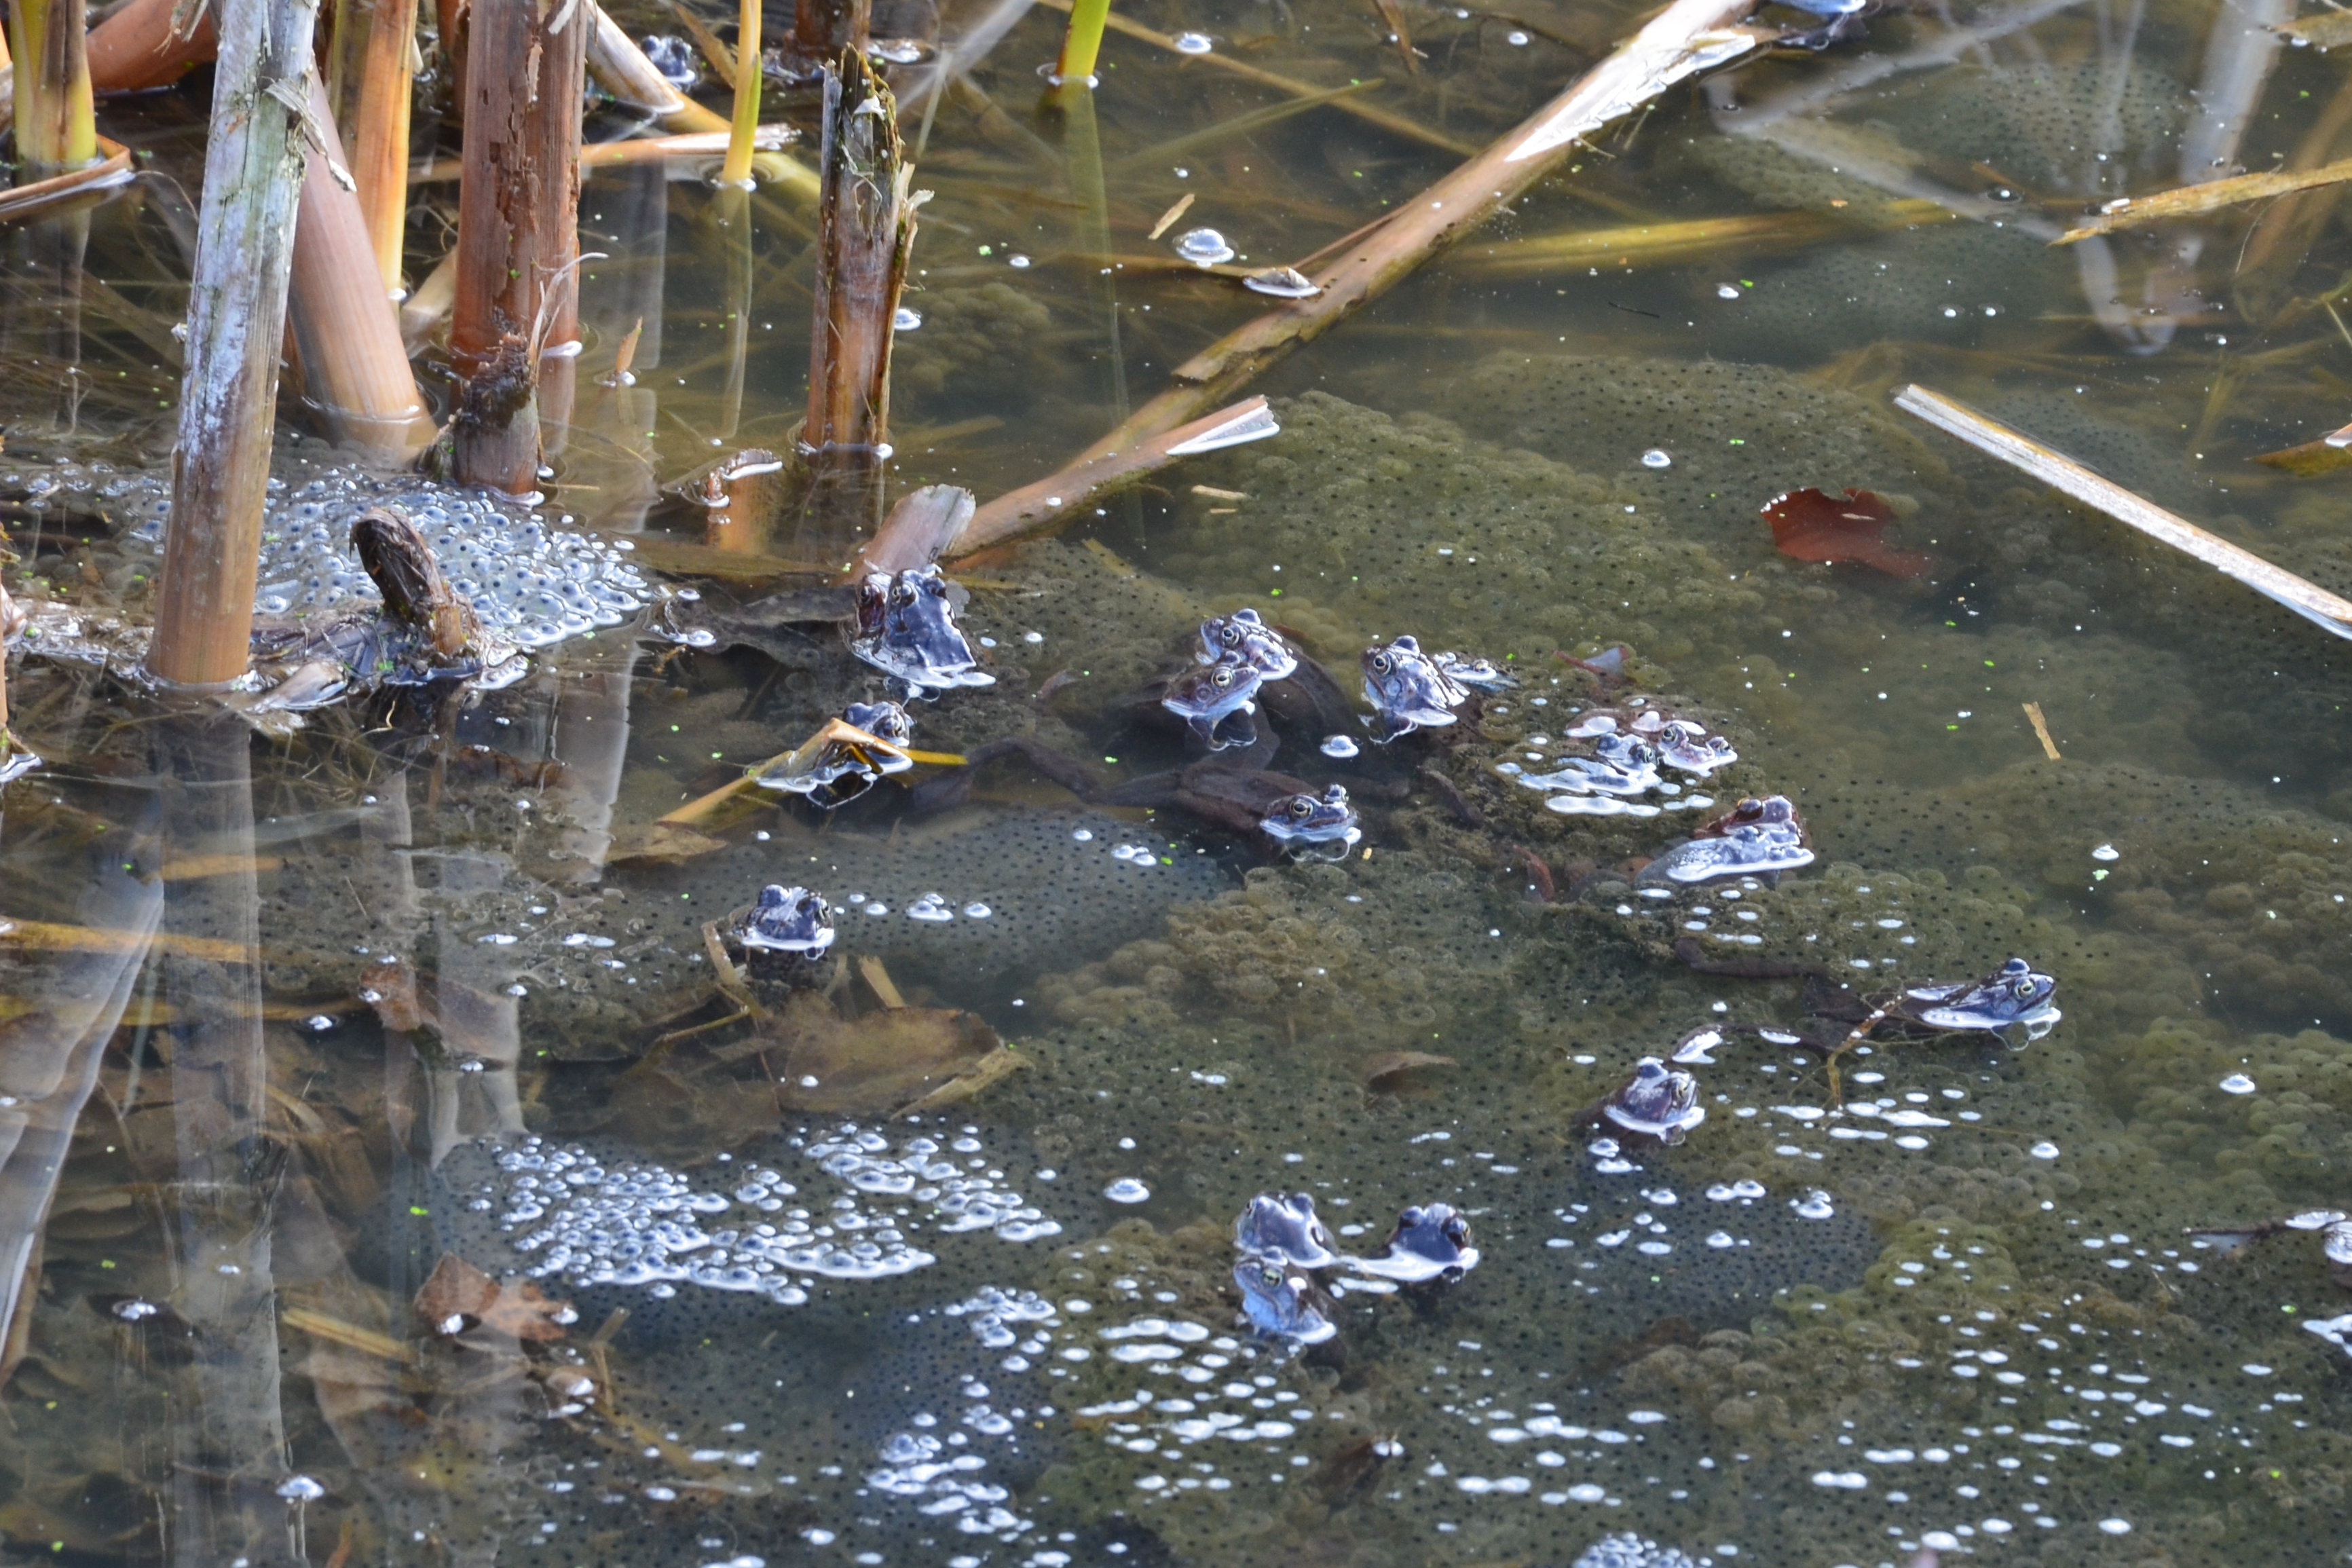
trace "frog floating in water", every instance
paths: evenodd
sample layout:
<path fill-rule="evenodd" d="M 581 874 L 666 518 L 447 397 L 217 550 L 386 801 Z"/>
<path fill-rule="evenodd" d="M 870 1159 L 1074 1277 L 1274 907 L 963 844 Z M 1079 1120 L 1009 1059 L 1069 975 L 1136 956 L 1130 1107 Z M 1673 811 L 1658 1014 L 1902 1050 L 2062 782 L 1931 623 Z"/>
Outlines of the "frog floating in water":
<path fill-rule="evenodd" d="M 1257 671 L 1263 680 L 1274 681 L 1290 678 L 1298 667 L 1298 655 L 1278 632 L 1264 624 L 1255 608 L 1244 607 L 1226 616 L 1213 617 L 1203 622 L 1200 629 L 1201 650 L 1196 656 L 1201 663 L 1213 665 L 1227 658 L 1237 658 Z"/>
<path fill-rule="evenodd" d="M 1976 1032 L 1991 1033 L 2008 1044 L 2021 1045 L 2045 1037 L 2063 1016 L 2054 1004 L 2055 978 L 2037 972 L 2021 957 L 2011 957 L 1998 972 L 1979 981 L 1913 987 L 1875 1004 L 1824 1061 L 1834 1103 L 1843 1104 L 1838 1061 L 1888 1020 L 1934 1034 Z"/>
<path fill-rule="evenodd" d="M 1319 796 L 1307 790 L 1280 797 L 1258 823 L 1259 829 L 1296 860 L 1343 861 L 1362 836 L 1358 817 L 1344 787 L 1334 783 Z"/>
<path fill-rule="evenodd" d="M 1241 1292 L 1244 1314 L 1254 1328 L 1265 1335 L 1306 1346 L 1320 1344 L 1335 1337 L 1339 1331 L 1332 1316 L 1333 1304 L 1309 1276 L 1294 1272 L 1269 1259 L 1244 1257 L 1234 1266 L 1234 1278 Z"/>
<path fill-rule="evenodd" d="M 821 959 L 832 946 L 835 934 L 827 900 L 803 888 L 772 884 L 762 889 L 753 908 L 735 936 L 746 952 L 784 952 L 813 963 Z"/>
<path fill-rule="evenodd" d="M 1478 1265 L 1481 1254 L 1473 1244 L 1467 1219 L 1448 1205 L 1437 1203 L 1423 1206 L 1409 1206 L 1402 1211 L 1380 1258 L 1352 1259 L 1352 1268 L 1361 1273 L 1411 1286 L 1440 1280 L 1451 1283 Z"/>
<path fill-rule="evenodd" d="M 1671 1146 L 1681 1143 L 1689 1131 L 1706 1121 L 1706 1109 L 1696 1103 L 1700 1086 L 1692 1074 L 1672 1070 L 1657 1058 L 1643 1058 L 1633 1078 L 1580 1120 L 1607 1122 L 1621 1132 Z"/>
<path fill-rule="evenodd" d="M 1373 709 L 1375 738 L 1384 744 L 1418 729 L 1443 727 L 1454 723 L 1457 711 L 1469 702 L 1469 690 L 1423 652 L 1415 637 L 1407 636 L 1367 649 L 1361 658 L 1364 697 Z"/>
<path fill-rule="evenodd" d="M 851 705 L 800 747 L 764 768 L 755 782 L 762 788 L 801 795 L 821 809 L 833 810 L 864 795 L 880 778 L 909 770 L 915 763 L 905 749 L 913 737 L 913 720 L 897 702 Z"/>
<path fill-rule="evenodd" d="M 1696 777 L 1705 777 L 1739 759 L 1728 738 L 1710 732 L 1708 725 L 1651 707 L 1629 707 L 1622 709 L 1601 709 L 1585 714 L 1561 733 L 1567 739 L 1587 739 L 1629 732 L 1651 743 L 1664 764 Z"/>
<path fill-rule="evenodd" d="M 935 563 L 896 572 L 871 573 L 856 590 L 856 622 L 849 647 L 856 657 L 898 682 L 911 700 L 923 700 L 950 688 L 993 685 L 996 677 L 981 669 L 963 632 L 955 625 L 955 608 L 946 581 Z"/>
<path fill-rule="evenodd" d="M 1814 859 L 1808 828 L 1792 803 L 1783 795 L 1743 799 L 1731 812 L 1698 826 L 1690 840 L 1652 861 L 1639 875 L 1643 882 L 1670 881 L 1692 885 L 1728 876 L 1765 876 L 1810 865 Z"/>
<path fill-rule="evenodd" d="M 1196 737 L 1213 752 L 1231 746 L 1255 744 L 1258 731 L 1249 720 L 1255 713 L 1256 694 L 1266 678 L 1259 668 L 1239 654 L 1229 654 L 1202 668 L 1183 672 L 1171 679 L 1160 700 L 1161 706 L 1184 720 Z"/>
<path fill-rule="evenodd" d="M 2352 1290 L 2352 1215 L 2334 1209 L 2318 1209 L 2245 1226 L 2192 1227 L 2187 1235 L 2208 1238 L 2226 1253 L 2234 1253 L 2261 1239 L 2288 1232 L 2317 1232 L 2335 1284 Z M 2339 1337 L 2334 1342 L 2352 1352 L 2352 1346 Z M 2306 1326 L 2321 1332 L 2316 1324 L 2306 1322 Z"/>
<path fill-rule="evenodd" d="M 1234 1224 L 1234 1247 L 1246 1257 L 1312 1270 L 1335 1267 L 1342 1261 L 1329 1232 L 1317 1215 L 1312 1195 L 1303 1193 L 1294 1194 L 1263 1194 L 1255 1196 Z"/>

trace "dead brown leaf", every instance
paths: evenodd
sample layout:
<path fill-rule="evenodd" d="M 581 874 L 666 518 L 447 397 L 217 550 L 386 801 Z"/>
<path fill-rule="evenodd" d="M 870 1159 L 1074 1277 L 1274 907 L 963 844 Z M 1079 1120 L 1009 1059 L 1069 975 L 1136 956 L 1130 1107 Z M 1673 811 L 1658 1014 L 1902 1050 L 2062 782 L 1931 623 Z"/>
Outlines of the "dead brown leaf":
<path fill-rule="evenodd" d="M 1368 1087 L 1376 1089 L 1394 1089 L 1406 1075 L 1421 1069 L 1457 1066 L 1454 1058 L 1416 1051 L 1399 1051 L 1380 1054 L 1363 1063 L 1360 1071 Z"/>
<path fill-rule="evenodd" d="M 421 972 L 396 957 L 372 965 L 362 976 L 362 995 L 369 1000 L 384 1029 L 407 1033 L 425 1030 L 438 1037 L 446 1051 L 457 1056 L 504 1055 L 509 1049 L 512 1034 L 509 1004 L 466 985 Z"/>
<path fill-rule="evenodd" d="M 616 833 L 606 861 L 614 866 L 673 866 L 728 847 L 725 842 L 677 824 L 656 821 L 647 825 L 628 826 Z"/>
<path fill-rule="evenodd" d="M 961 1010 L 898 1007 L 845 1021 L 820 995 L 798 994 L 765 1031 L 768 1046 L 781 1057 L 779 1074 L 781 1097 L 789 1109 L 829 1114 L 870 1115 L 952 1103 L 999 1079 L 1022 1063 L 982 1020 Z"/>
<path fill-rule="evenodd" d="M 446 1254 L 415 1299 L 415 1311 L 436 1332 L 447 1333 L 446 1324 L 460 1317 L 478 1321 L 483 1327 L 526 1342 L 544 1342 L 564 1338 L 565 1328 L 554 1319 L 568 1304 L 549 1300 L 531 1280 L 501 1283 L 454 1254 Z"/>

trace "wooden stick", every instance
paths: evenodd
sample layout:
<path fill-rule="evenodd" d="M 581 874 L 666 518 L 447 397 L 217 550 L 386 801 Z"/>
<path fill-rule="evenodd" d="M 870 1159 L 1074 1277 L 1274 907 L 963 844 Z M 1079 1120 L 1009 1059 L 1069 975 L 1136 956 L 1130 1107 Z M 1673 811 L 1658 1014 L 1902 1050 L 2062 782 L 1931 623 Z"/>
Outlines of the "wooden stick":
<path fill-rule="evenodd" d="M 346 16 L 365 18 L 361 38 L 337 41 L 339 56 L 348 47 L 356 79 L 350 93 L 334 104 L 337 124 L 349 127 L 350 168 L 382 286 L 388 295 L 402 291 L 413 84 L 411 68 L 416 25 L 416 0 L 354 0 Z"/>
<path fill-rule="evenodd" d="M 1175 370 L 1177 386 L 1148 403 L 1081 457 L 1081 465 L 1182 425 L 1218 405 L 1297 347 L 1313 340 L 1385 292 L 1436 254 L 1473 232 L 1564 161 L 1578 140 L 1631 111 L 1693 72 L 1754 50 L 1760 35 L 1729 27 L 1750 12 L 1756 0 L 1677 0 L 1526 123 L 1390 215 L 1386 221 L 1307 274 L 1321 290 L 1316 297 L 1278 307 L 1228 334 Z"/>
<path fill-rule="evenodd" d="M 2065 245 L 2088 237 L 2168 220 L 2199 216 L 2230 205 L 2265 199 L 2352 180 L 2352 159 L 2344 159 L 2305 171 L 2252 174 L 2176 188 L 2149 196 L 2121 198 L 2106 203 L 2095 217 L 2063 234 L 2053 244 Z"/>
<path fill-rule="evenodd" d="M 214 686 L 246 671 L 301 166 L 301 126 L 307 101 L 297 89 L 271 90 L 304 81 L 310 72 L 315 8 L 300 0 L 221 0 L 221 33 L 186 326 L 186 359 L 173 466 L 173 498 L 148 669 L 156 679 L 193 686 Z"/>
<path fill-rule="evenodd" d="M 519 494 L 536 490 L 543 414 L 553 423 L 568 414 L 571 359 L 546 351 L 568 349 L 576 339 L 576 276 L 580 113 L 589 21 L 576 0 L 476 0 L 469 21 L 456 295 L 450 333 L 451 359 L 461 383 L 449 429 L 452 478 Z M 534 73 L 514 68 L 525 59 L 538 62 Z"/>
<path fill-rule="evenodd" d="M 13 0 L 8 17 L 14 76 L 14 123 L 16 157 L 36 180 L 84 167 L 98 159 L 92 91 L 86 48 L 87 30 L 83 0 Z"/>
<path fill-rule="evenodd" d="M 1168 432 L 1144 437 L 1120 451 L 1092 455 L 1043 480 L 1004 495 L 978 510 L 944 554 L 961 558 L 993 545 L 1047 531 L 1067 521 L 1094 502 L 1176 458 L 1275 435 L 1279 429 L 1263 396 L 1255 396 Z"/>
<path fill-rule="evenodd" d="M 1895 405 L 2110 517 L 2201 561 L 2339 637 L 2352 637 L 2352 604 L 2147 501 L 2059 453 L 1955 400 L 1916 384 L 1904 387 L 1895 396 Z"/>
<path fill-rule="evenodd" d="M 842 49 L 824 79 L 820 178 L 823 182 L 814 293 L 809 399 L 801 444 L 813 478 L 807 512 L 829 531 L 845 523 L 862 535 L 880 522 L 894 324 L 916 226 L 911 176 L 896 125 L 896 105 L 889 89 L 861 50 Z"/>
<path fill-rule="evenodd" d="M 1327 93 L 1327 89 L 1260 68 L 1231 55 L 1218 52 L 1198 57 L 1179 49 L 1174 37 L 1149 28 L 1113 11 L 1107 19 L 1109 30 L 1196 62 L 1201 68 L 1213 69 L 1297 97 L 1314 97 Z M 1328 106 L 1404 139 L 1467 158 L 1478 153 L 1477 146 L 1394 112 L 1352 98 L 1324 100 Z M 1043 5 L 1065 11 L 1071 10 L 1072 0 L 1037 0 Z"/>
<path fill-rule="evenodd" d="M 198 64 L 215 58 L 218 37 L 210 5 L 191 20 L 184 32 L 175 27 L 179 0 L 130 0 L 109 13 L 89 34 L 86 49 L 92 87 L 98 92 L 140 91 L 171 85 Z"/>
<path fill-rule="evenodd" d="M 310 94 L 314 132 L 324 141 L 308 150 L 292 255 L 289 312 L 308 397 L 323 414 L 336 441 L 362 448 L 387 462 L 405 462 L 430 442 L 434 428 L 402 341 L 395 307 L 384 288 L 366 215 L 341 164 L 341 143 L 331 119 L 324 84 L 313 76 Z"/>
<path fill-rule="evenodd" d="M 2062 761 L 2063 757 L 2050 731 L 2042 708 L 2037 702 L 2024 702 L 2021 707 L 2048 759 L 2053 762 Z"/>

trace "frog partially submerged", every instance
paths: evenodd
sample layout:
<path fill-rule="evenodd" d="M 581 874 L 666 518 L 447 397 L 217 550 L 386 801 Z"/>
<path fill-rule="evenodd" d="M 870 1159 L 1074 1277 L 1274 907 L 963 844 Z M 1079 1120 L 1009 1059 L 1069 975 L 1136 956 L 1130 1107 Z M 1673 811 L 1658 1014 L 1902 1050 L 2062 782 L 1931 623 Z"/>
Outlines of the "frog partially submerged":
<path fill-rule="evenodd" d="M 1730 876 L 1769 876 L 1812 864 L 1814 858 L 1807 827 L 1796 807 L 1785 795 L 1744 798 L 1733 810 L 1696 827 L 1691 839 L 1651 861 L 1640 873 L 1640 881 L 1654 884 L 1663 881 L 1694 884 Z"/>
<path fill-rule="evenodd" d="M 1594 710 L 1580 717 L 1575 725 L 1561 731 L 1566 739 L 1584 739 L 1625 733 L 1641 737 L 1654 748 L 1661 762 L 1683 773 L 1702 778 L 1739 760 L 1730 742 L 1701 722 L 1649 706 Z"/>
<path fill-rule="evenodd" d="M 1454 1282 L 1478 1265 L 1481 1254 L 1473 1242 L 1466 1219 L 1449 1205 L 1437 1203 L 1406 1207 L 1402 1213 L 1380 1258 L 1350 1259 L 1351 1267 L 1358 1272 L 1407 1285 L 1423 1285 L 1434 1281 Z"/>
<path fill-rule="evenodd" d="M 1364 697 L 1375 711 L 1371 723 L 1377 740 L 1384 744 L 1416 730 L 1449 726 L 1470 700 L 1470 691 L 1422 650 L 1415 637 L 1406 636 L 1366 649 L 1361 658 Z"/>
<path fill-rule="evenodd" d="M 1829 1054 L 1825 1061 L 1833 1103 L 1843 1104 L 1838 1060 L 1888 1022 L 1932 1034 L 1982 1032 L 1994 1035 L 2007 1044 L 2021 1046 L 2046 1037 L 2063 1016 L 2054 1004 L 2055 978 L 2037 972 L 2022 957 L 2011 957 L 1997 973 L 1978 981 L 1913 987 L 1876 1003 Z"/>
<path fill-rule="evenodd" d="M 1298 667 L 1299 657 L 1279 632 L 1265 624 L 1254 608 L 1244 607 L 1228 616 L 1210 617 L 1200 626 L 1200 649 L 1196 656 L 1201 663 L 1213 665 L 1228 658 L 1237 658 L 1253 668 L 1266 681 L 1287 679 Z"/>
<path fill-rule="evenodd" d="M 764 768 L 755 782 L 762 788 L 801 795 L 821 809 L 833 810 L 865 794 L 879 778 L 908 771 L 915 763 L 905 749 L 912 740 L 913 721 L 903 707 L 894 701 L 850 705 L 842 716 L 829 721 L 807 742 Z"/>
<path fill-rule="evenodd" d="M 1689 1131 L 1706 1121 L 1706 1109 L 1697 1104 L 1699 1087 L 1694 1075 L 1671 1069 L 1656 1057 L 1641 1058 L 1633 1077 L 1579 1119 L 1580 1123 L 1605 1123 L 1619 1133 L 1646 1139 L 1669 1146 L 1681 1143 Z"/>
<path fill-rule="evenodd" d="M 1278 798 L 1258 821 L 1258 828 L 1295 860 L 1340 861 L 1362 837 L 1359 818 L 1344 787 L 1334 783 L 1319 795 L 1307 789 Z"/>
<path fill-rule="evenodd" d="M 981 668 L 966 637 L 955 623 L 955 607 L 946 581 L 936 564 L 926 564 L 899 571 L 870 573 L 856 588 L 855 625 L 849 645 L 854 656 L 896 680 L 908 700 L 924 700 L 950 688 L 993 685 L 995 677 Z"/>
<path fill-rule="evenodd" d="M 1319 1345 L 1338 1335 L 1332 1301 L 1308 1275 L 1297 1272 L 1270 1258 L 1244 1257 L 1234 1265 L 1234 1278 L 1242 1296 L 1242 1310 L 1252 1326 L 1265 1335 L 1305 1346 Z"/>
<path fill-rule="evenodd" d="M 1266 677 L 1259 668 L 1239 654 L 1228 654 L 1203 667 L 1181 672 L 1169 680 L 1160 700 L 1162 708 L 1182 719 L 1195 736 L 1213 752 L 1255 742 L 1258 730 L 1249 720 L 1255 711 L 1255 698 Z"/>
<path fill-rule="evenodd" d="M 2245 1226 L 2193 1227 L 2186 1233 L 2192 1237 L 2210 1238 L 2210 1243 L 2231 1254 L 2241 1250 L 2255 1241 L 2291 1231 L 2319 1233 L 2323 1253 L 2336 1285 L 2352 1290 L 2352 1215 L 2334 1209 L 2318 1209 Z M 2306 1327 L 2322 1333 L 2350 1352 L 2352 1348 L 2339 1333 L 2332 1334 L 2316 1323 L 2306 1321 Z"/>
<path fill-rule="evenodd" d="M 1312 1195 L 1303 1193 L 1286 1194 L 1276 1193 L 1255 1195 L 1235 1223 L 1234 1245 L 1243 1257 L 1307 1269 L 1335 1268 L 1342 1262 L 1329 1232 L 1317 1215 Z"/>
<path fill-rule="evenodd" d="M 805 889 L 772 884 L 762 889 L 753 908 L 734 934 L 746 952 L 786 953 L 811 963 L 820 961 L 832 946 L 835 934 L 827 900 Z"/>

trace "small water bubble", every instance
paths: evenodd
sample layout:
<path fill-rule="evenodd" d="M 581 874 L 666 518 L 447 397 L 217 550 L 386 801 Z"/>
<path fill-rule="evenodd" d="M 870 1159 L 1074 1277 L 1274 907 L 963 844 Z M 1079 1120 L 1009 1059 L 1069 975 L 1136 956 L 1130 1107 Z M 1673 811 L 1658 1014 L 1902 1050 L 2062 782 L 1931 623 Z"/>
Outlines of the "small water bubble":
<path fill-rule="evenodd" d="M 1672 466 L 1673 458 L 1664 449 L 1654 447 L 1643 452 L 1640 460 L 1644 467 L 1655 469 L 1663 469 Z"/>
<path fill-rule="evenodd" d="M 1203 227 L 1188 231 L 1174 241 L 1174 249 L 1181 258 L 1202 267 L 1213 266 L 1232 259 L 1236 251 L 1216 229 Z"/>
<path fill-rule="evenodd" d="M 2060 1157 L 2061 1152 L 2060 1147 L 2053 1142 L 2043 1141 L 2033 1144 L 2028 1152 L 2034 1158 L 2043 1160 L 2054 1160 Z"/>
<path fill-rule="evenodd" d="M 1112 1183 L 1104 1189 L 1103 1195 L 1110 1201 L 1121 1204 L 1138 1204 L 1147 1201 L 1150 1195 L 1150 1189 L 1142 1182 L 1133 1178 L 1121 1178 Z"/>
<path fill-rule="evenodd" d="M 1027 269 L 1032 264 L 1031 258 L 1025 255 L 1015 254 L 1007 258 L 1008 265 L 1016 269 Z"/>
<path fill-rule="evenodd" d="M 1790 1205 L 1800 1216 L 1811 1219 L 1825 1219 L 1834 1216 L 1833 1202 L 1824 1190 L 1811 1190 L 1802 1200 L 1790 1200 Z"/>
<path fill-rule="evenodd" d="M 975 901 L 965 905 L 962 912 L 968 919 L 982 920 L 991 918 L 993 912 L 992 908 L 984 902 Z"/>
<path fill-rule="evenodd" d="M 1072 835 L 1074 841 L 1083 843 L 1091 841 L 1095 836 L 1090 830 L 1081 828 L 1074 831 Z"/>
<path fill-rule="evenodd" d="M 299 1474 L 289 1478 L 276 1489 L 277 1495 L 289 1501 L 301 1503 L 318 1500 L 326 1494 L 326 1489 L 312 1477 Z"/>
<path fill-rule="evenodd" d="M 1334 734 L 1323 740 L 1319 749 L 1324 755 L 1337 759 L 1353 758 L 1359 754 L 1360 747 L 1352 738 L 1344 734 Z"/>
<path fill-rule="evenodd" d="M 2257 1092 L 2257 1084 L 2245 1074 L 2232 1074 L 2220 1081 L 2218 1087 L 2224 1092 L 2234 1095 L 2246 1095 Z"/>
<path fill-rule="evenodd" d="M 334 1028 L 334 1020 L 327 1015 L 321 1014 L 313 1016 L 306 1021 L 307 1026 L 316 1032 L 324 1032 Z"/>
<path fill-rule="evenodd" d="M 1740 290 L 1735 286 L 1727 283 L 1719 285 L 1716 291 L 1717 298 L 1728 300 L 1740 299 Z"/>
<path fill-rule="evenodd" d="M 2091 856 L 2094 859 L 2105 862 L 2110 862 L 2119 858 L 2120 852 L 2110 843 L 2102 843 L 2091 851 Z"/>
<path fill-rule="evenodd" d="M 1514 29 L 1506 35 L 1506 42 L 1514 47 L 1528 47 L 1531 42 L 1531 36 L 1525 31 Z"/>
<path fill-rule="evenodd" d="M 1206 35 L 1196 32 L 1184 32 L 1175 36 L 1173 42 L 1176 51 L 1183 55 L 1197 56 L 1211 53 L 1213 47 L 1213 40 Z"/>
<path fill-rule="evenodd" d="M 909 307 L 901 306 L 895 311 L 893 322 L 894 330 L 898 331 L 913 331 L 921 328 L 924 319 L 920 312 Z"/>
<path fill-rule="evenodd" d="M 162 1310 L 157 1304 L 133 1297 L 116 1303 L 112 1309 L 113 1315 L 123 1321 L 135 1322 L 158 1315 Z"/>

